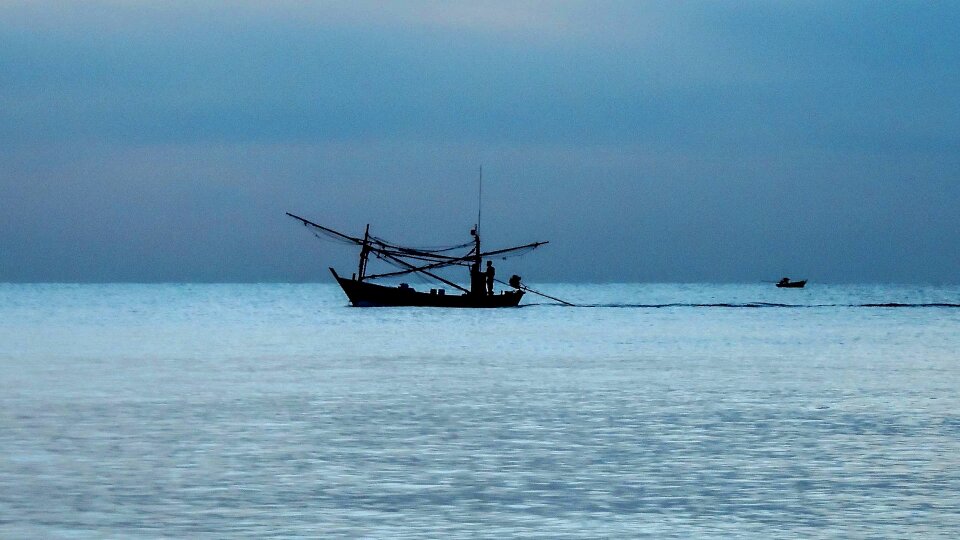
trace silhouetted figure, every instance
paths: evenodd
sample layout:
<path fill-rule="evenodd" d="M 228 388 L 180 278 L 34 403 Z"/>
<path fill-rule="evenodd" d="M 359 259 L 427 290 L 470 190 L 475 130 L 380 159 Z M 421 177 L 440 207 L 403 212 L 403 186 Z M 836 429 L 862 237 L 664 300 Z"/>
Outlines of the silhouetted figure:
<path fill-rule="evenodd" d="M 487 260 L 485 273 L 487 293 L 490 295 L 494 294 L 495 269 L 491 261 Z"/>
<path fill-rule="evenodd" d="M 789 283 L 790 283 L 790 279 L 787 277 L 783 277 L 778 283 L 778 285 L 785 285 Z"/>
<path fill-rule="evenodd" d="M 476 262 L 470 266 L 470 282 L 471 284 L 470 289 L 472 295 L 481 296 L 485 294 L 484 274 L 480 271 L 480 262 Z"/>

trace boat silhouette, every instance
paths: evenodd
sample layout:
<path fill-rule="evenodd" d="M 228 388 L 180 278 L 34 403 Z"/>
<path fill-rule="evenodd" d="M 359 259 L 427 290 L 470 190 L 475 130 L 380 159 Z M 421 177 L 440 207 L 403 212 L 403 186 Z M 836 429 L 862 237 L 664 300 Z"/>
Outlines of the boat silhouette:
<path fill-rule="evenodd" d="M 520 276 L 514 275 L 509 280 L 510 290 L 503 290 L 493 295 L 493 274 L 488 278 L 479 270 L 482 259 L 495 256 L 501 258 L 524 254 L 549 242 L 543 241 L 483 252 L 477 227 L 471 230 L 472 240 L 460 245 L 436 249 L 414 248 L 393 243 L 372 235 L 368 224 L 362 237 L 354 237 L 288 212 L 286 214 L 313 230 L 315 234 L 322 234 L 335 240 L 361 247 L 357 272 L 348 277 L 342 276 L 333 268 L 328 268 L 354 307 L 411 306 L 461 308 L 492 308 L 517 306 L 526 291 L 545 296 L 522 285 Z M 404 282 L 395 287 L 372 282 L 384 278 L 389 278 L 415 273 L 427 277 L 452 289 L 451 294 L 444 288 L 431 288 L 427 291 L 419 291 Z M 459 265 L 469 269 L 470 287 L 465 287 L 436 274 L 437 269 Z M 396 270 L 377 273 L 368 273 L 368 264 L 371 253 L 381 261 L 393 266 Z M 456 253 L 469 248 L 466 253 Z"/>
<path fill-rule="evenodd" d="M 804 288 L 808 280 L 792 281 L 788 277 L 784 277 L 775 284 L 779 288 Z"/>

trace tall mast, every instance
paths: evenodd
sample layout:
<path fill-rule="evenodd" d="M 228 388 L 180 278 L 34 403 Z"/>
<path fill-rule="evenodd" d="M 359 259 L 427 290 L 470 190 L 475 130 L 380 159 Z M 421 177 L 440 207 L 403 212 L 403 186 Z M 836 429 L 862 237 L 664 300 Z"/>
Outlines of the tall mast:
<path fill-rule="evenodd" d="M 362 281 L 364 279 L 369 250 L 369 223 L 366 227 L 361 250 L 358 268 L 358 281 Z"/>
<path fill-rule="evenodd" d="M 481 252 L 480 228 L 482 205 L 482 164 L 480 168 L 478 192 L 478 210 L 477 221 L 470 234 L 474 237 L 474 247 L 466 257 L 473 259 L 470 265 L 470 294 L 476 295 L 480 295 L 484 292 L 483 288 L 482 277 L 480 273 L 480 267 L 482 259 Z"/>
<path fill-rule="evenodd" d="M 479 181 L 478 204 L 478 216 L 476 228 L 477 235 L 479 236 L 480 228 L 481 217 L 482 207 L 482 164 L 479 169 Z"/>
<path fill-rule="evenodd" d="M 482 211 L 482 164 L 479 169 L 478 201 L 478 219 L 474 230 L 475 246 L 475 262 L 478 266 L 481 262 L 481 254 L 480 226 Z"/>

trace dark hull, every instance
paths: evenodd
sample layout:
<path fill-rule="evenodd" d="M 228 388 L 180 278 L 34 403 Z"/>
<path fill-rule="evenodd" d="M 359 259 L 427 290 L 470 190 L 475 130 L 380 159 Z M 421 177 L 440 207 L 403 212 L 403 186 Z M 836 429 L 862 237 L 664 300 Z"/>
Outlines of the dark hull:
<path fill-rule="evenodd" d="M 775 285 L 779 288 L 803 288 L 807 282 L 807 280 L 802 280 L 800 281 L 784 283 L 778 283 Z"/>
<path fill-rule="evenodd" d="M 415 291 L 410 288 L 390 287 L 341 277 L 331 268 L 331 272 L 348 297 L 352 305 L 358 307 L 374 307 L 407 306 L 461 308 L 485 308 L 514 307 L 518 305 L 523 295 L 523 291 L 505 291 L 500 294 L 490 296 L 484 295 L 456 294 L 450 295 Z"/>

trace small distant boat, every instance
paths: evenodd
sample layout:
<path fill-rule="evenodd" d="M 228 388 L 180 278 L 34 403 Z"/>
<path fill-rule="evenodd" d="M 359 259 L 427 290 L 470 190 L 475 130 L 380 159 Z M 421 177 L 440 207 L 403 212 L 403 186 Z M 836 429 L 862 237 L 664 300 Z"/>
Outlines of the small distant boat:
<path fill-rule="evenodd" d="M 775 284 L 779 288 L 804 288 L 808 280 L 792 281 L 788 277 L 784 277 Z"/>

